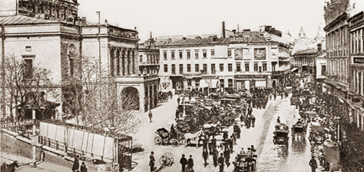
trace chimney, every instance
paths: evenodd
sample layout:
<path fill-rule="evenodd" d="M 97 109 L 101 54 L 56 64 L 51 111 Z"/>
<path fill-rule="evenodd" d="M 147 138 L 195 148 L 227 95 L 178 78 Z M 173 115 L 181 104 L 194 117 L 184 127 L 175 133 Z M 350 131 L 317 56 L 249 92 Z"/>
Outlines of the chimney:
<path fill-rule="evenodd" d="M 233 30 L 232 31 L 234 35 L 236 34 L 236 30 L 235 29 Z"/>
<path fill-rule="evenodd" d="M 321 53 L 322 51 L 322 44 L 320 43 L 317 44 L 317 49 L 318 53 Z"/>
<path fill-rule="evenodd" d="M 225 32 L 225 22 L 223 20 L 222 25 L 222 37 L 225 38 L 226 37 Z"/>

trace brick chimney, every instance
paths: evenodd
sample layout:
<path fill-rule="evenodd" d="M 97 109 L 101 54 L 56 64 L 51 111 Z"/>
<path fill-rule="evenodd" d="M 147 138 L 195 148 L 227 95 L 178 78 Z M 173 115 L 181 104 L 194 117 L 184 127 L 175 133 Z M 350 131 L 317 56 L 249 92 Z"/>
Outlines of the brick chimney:
<path fill-rule="evenodd" d="M 317 49 L 318 53 L 322 53 L 322 44 L 320 43 L 317 44 Z"/>

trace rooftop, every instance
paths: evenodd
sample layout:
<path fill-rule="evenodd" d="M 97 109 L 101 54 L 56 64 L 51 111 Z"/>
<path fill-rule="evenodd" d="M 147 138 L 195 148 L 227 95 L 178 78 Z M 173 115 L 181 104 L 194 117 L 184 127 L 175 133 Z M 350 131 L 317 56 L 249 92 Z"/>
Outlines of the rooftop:
<path fill-rule="evenodd" d="M 36 24 L 53 23 L 59 23 L 59 21 L 55 21 L 42 19 L 32 18 L 34 17 L 29 17 L 21 15 L 12 15 L 14 16 L 10 16 L 0 17 L 0 24 L 9 25 L 26 24 Z"/>
<path fill-rule="evenodd" d="M 317 49 L 304 49 L 306 50 L 301 50 L 296 52 L 294 55 L 299 55 L 312 54 L 316 54 L 318 52 Z"/>

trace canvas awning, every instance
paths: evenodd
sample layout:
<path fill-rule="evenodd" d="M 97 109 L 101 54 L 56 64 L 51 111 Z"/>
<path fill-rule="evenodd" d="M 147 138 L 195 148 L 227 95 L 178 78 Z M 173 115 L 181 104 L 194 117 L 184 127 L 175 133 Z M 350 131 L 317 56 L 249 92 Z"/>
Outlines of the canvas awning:
<path fill-rule="evenodd" d="M 217 88 L 218 80 L 216 79 L 203 79 L 201 80 L 200 81 L 200 87 L 205 88 L 207 87 L 212 88 Z"/>
<path fill-rule="evenodd" d="M 204 88 L 208 87 L 208 82 L 207 84 L 206 80 L 202 79 L 201 81 L 200 79 L 200 87 L 203 88 Z"/>

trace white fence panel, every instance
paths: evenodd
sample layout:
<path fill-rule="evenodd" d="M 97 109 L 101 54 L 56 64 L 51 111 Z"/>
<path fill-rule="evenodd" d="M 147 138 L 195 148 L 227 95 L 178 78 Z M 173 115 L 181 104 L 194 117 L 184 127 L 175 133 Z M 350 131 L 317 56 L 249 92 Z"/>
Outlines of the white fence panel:
<path fill-rule="evenodd" d="M 93 154 L 97 156 L 103 156 L 104 141 L 105 137 L 101 135 L 96 134 L 94 135 L 93 146 Z"/>
<path fill-rule="evenodd" d="M 114 158 L 113 154 L 115 149 L 114 148 L 115 144 L 114 146 L 114 138 L 108 137 L 107 136 L 105 142 L 104 157 L 108 159 L 112 159 Z"/>
<path fill-rule="evenodd" d="M 57 126 L 56 133 L 56 140 L 60 142 L 66 142 L 65 137 L 65 127 L 61 126 Z"/>
<path fill-rule="evenodd" d="M 82 150 L 83 136 L 84 132 L 79 130 L 75 130 L 74 133 L 73 144 L 73 148 L 75 148 L 77 150 Z"/>
<path fill-rule="evenodd" d="M 48 132 L 47 137 L 53 140 L 56 140 L 56 132 L 57 126 L 52 124 L 48 124 Z"/>

